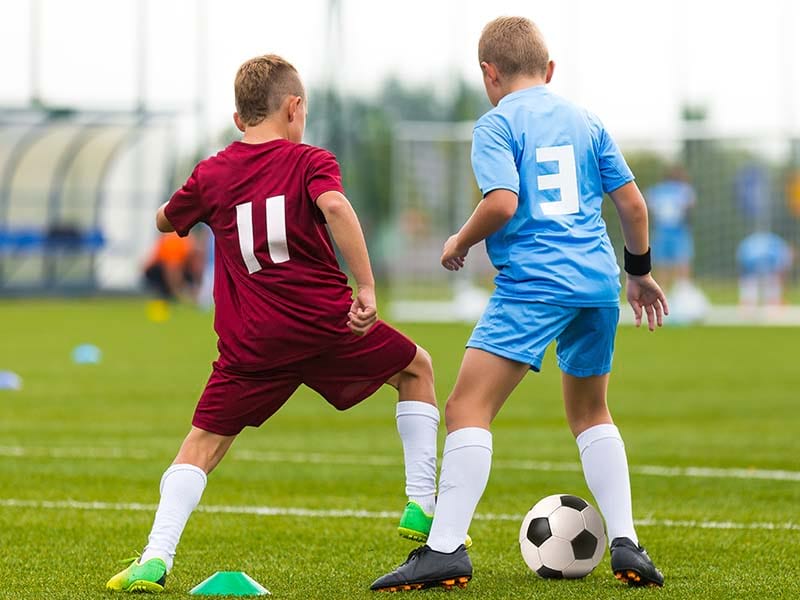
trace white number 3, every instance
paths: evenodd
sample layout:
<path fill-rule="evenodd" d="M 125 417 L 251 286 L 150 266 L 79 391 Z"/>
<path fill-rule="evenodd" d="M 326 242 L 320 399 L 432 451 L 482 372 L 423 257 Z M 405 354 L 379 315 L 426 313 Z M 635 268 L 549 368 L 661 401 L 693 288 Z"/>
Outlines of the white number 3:
<path fill-rule="evenodd" d="M 540 203 L 543 215 L 552 216 L 572 214 L 579 212 L 579 200 L 574 149 L 572 145 L 546 147 L 536 148 L 536 159 L 537 163 L 556 161 L 558 165 L 558 173 L 539 175 L 537 179 L 538 190 L 558 189 L 560 194 L 560 200 Z"/>
<path fill-rule="evenodd" d="M 281 195 L 272 197 L 266 198 L 266 217 L 267 251 L 271 261 L 275 264 L 285 262 L 290 259 L 287 242 L 285 212 L 285 197 Z M 259 271 L 263 268 L 254 254 L 253 219 L 252 214 L 252 202 L 248 202 L 236 206 L 238 235 L 241 254 L 249 274 Z"/>

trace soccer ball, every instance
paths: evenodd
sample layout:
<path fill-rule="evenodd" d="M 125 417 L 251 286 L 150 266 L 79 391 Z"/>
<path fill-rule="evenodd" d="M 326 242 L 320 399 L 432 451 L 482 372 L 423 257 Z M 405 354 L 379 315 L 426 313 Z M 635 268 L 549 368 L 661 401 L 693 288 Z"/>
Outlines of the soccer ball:
<path fill-rule="evenodd" d="M 523 519 L 519 536 L 521 554 L 528 567 L 543 578 L 579 578 L 588 575 L 599 563 L 605 552 L 606 542 L 603 521 L 597 510 L 583 499 L 573 495 L 556 494 L 546 497 L 535 504 Z"/>

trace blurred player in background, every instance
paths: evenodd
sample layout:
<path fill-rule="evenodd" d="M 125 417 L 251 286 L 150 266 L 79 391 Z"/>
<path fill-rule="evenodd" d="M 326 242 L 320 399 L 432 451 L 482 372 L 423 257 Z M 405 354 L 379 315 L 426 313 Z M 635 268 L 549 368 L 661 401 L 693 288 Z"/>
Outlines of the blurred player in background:
<path fill-rule="evenodd" d="M 143 274 L 146 287 L 161 300 L 195 302 L 202 276 L 205 253 L 201 242 L 197 242 L 194 235 L 182 237 L 173 232 L 159 235 L 149 259 L 145 266 Z"/>
<path fill-rule="evenodd" d="M 604 193 L 609 193 L 620 216 L 626 247 L 627 296 L 639 326 L 644 312 L 651 332 L 668 311 L 665 296 L 650 274 L 647 207 L 616 144 L 596 117 L 548 91 L 554 67 L 540 32 L 532 22 L 522 17 L 503 17 L 490 22 L 482 32 L 478 53 L 486 92 L 494 108 L 478 120 L 473 132 L 472 165 L 483 199 L 461 230 L 446 241 L 441 261 L 448 270 L 460 270 L 470 248 L 484 239 L 497 273 L 495 293 L 469 340 L 457 380 L 446 406 L 447 430 L 435 513 L 427 544 L 414 550 L 403 565 L 372 583 L 372 590 L 398 590 L 467 584 L 473 572 L 463 541 L 489 477 L 492 452 L 491 422 L 528 370 L 539 371 L 546 348 L 556 340 L 568 424 L 576 437 L 586 481 L 604 517 L 611 542 L 611 565 L 616 577 L 633 585 L 663 585 L 663 578 L 639 543 L 634 526 L 627 460 L 623 442 L 609 412 L 606 397 L 619 312 L 619 270 L 600 210 Z"/>
<path fill-rule="evenodd" d="M 783 304 L 783 294 L 785 279 L 792 265 L 793 253 L 791 246 L 778 235 L 770 232 L 756 232 L 744 238 L 739 244 L 736 255 L 739 274 L 739 293 L 740 305 L 744 308 L 753 308 L 759 306 L 779 306 Z"/>
<path fill-rule="evenodd" d="M 413 517 L 433 512 L 435 498 L 436 448 L 439 414 L 434 395 L 432 364 L 428 354 L 403 335 L 378 319 L 373 275 L 360 222 L 343 192 L 339 167 L 334 156 L 326 150 L 301 143 L 306 121 L 306 94 L 295 67 L 276 55 L 267 55 L 248 60 L 240 67 L 235 80 L 236 111 L 234 119 L 244 138 L 197 165 L 189 179 L 157 213 L 157 228 L 184 236 L 200 221 L 209 225 L 215 237 L 216 251 L 214 296 L 219 355 L 195 411 L 191 429 L 172 464 L 161 478 L 161 497 L 148 542 L 140 558 L 108 581 L 107 589 L 132 592 L 160 592 L 171 569 L 178 541 L 206 486 L 207 478 L 245 426 L 259 426 L 279 409 L 302 383 L 309 386 L 340 411 L 356 405 L 386 383 L 398 389 L 397 426 L 404 448 L 408 502 L 400 534 L 423 536 L 417 529 L 431 524 Z M 336 260 L 326 223 L 357 284 L 355 296 Z"/>
<path fill-rule="evenodd" d="M 708 312 L 710 305 L 706 297 L 691 279 L 692 272 L 691 267 L 694 254 L 694 244 L 690 223 L 691 212 L 696 202 L 695 190 L 689 181 L 688 174 L 683 166 L 676 164 L 670 168 L 665 179 L 646 190 L 644 195 L 650 212 L 653 216 L 653 230 L 652 251 L 653 261 L 659 281 L 668 294 L 671 310 L 671 321 L 675 323 L 687 323 L 701 320 Z"/>
<path fill-rule="evenodd" d="M 688 282 L 691 276 L 691 264 L 694 254 L 694 244 L 689 222 L 691 211 L 696 201 L 696 196 L 685 169 L 679 165 L 672 165 L 665 179 L 646 190 L 644 195 L 647 201 L 649 211 L 653 216 L 653 233 L 652 248 L 653 262 L 657 270 L 659 279 L 665 290 L 670 290 L 673 284 L 680 282 Z"/>

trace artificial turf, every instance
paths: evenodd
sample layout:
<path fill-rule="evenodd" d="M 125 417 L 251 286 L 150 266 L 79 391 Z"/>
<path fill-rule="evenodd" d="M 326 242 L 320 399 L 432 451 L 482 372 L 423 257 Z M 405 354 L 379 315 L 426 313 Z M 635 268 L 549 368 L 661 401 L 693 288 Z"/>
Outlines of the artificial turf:
<path fill-rule="evenodd" d="M 624 326 L 619 331 L 609 401 L 628 451 L 639 537 L 667 578 L 664 589 L 628 589 L 609 574 L 608 555 L 592 574 L 579 581 L 543 581 L 527 569 L 518 552 L 517 535 L 522 516 L 539 498 L 554 493 L 573 493 L 591 500 L 580 472 L 576 447 L 566 426 L 560 399 L 560 378 L 551 350 L 541 374 L 529 374 L 504 408 L 494 424 L 494 470 L 472 527 L 474 579 L 465 590 L 410 592 L 407 597 L 504 599 L 527 598 L 800 598 L 800 445 L 798 335 L 796 328 L 665 328 L 654 334 Z M 179 306 L 165 323 L 148 321 L 143 299 L 0 301 L 0 370 L 14 371 L 23 378 L 23 390 L 0 392 L 0 599 L 109 598 L 103 583 L 120 568 L 116 561 L 143 547 L 158 497 L 158 481 L 185 433 L 215 353 L 210 314 Z M 219 569 L 245 571 L 281 599 L 372 598 L 368 584 L 403 560 L 414 545 L 395 536 L 396 519 L 404 502 L 400 443 L 394 425 L 395 394 L 388 388 L 351 410 L 341 414 L 304 387 L 261 430 L 246 430 L 209 481 L 201 507 L 188 523 L 164 597 L 186 597 L 189 589 Z M 455 378 L 469 325 L 401 325 L 401 329 L 433 354 L 441 406 Z M 71 349 L 86 342 L 102 349 L 101 364 L 74 364 Z M 354 516 L 331 511 L 365 511 Z"/>

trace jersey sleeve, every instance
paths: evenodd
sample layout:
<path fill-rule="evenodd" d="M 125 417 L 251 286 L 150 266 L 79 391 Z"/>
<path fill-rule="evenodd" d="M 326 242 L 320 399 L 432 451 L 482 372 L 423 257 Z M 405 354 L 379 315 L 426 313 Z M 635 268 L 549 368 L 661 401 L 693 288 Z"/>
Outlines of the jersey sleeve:
<path fill-rule="evenodd" d="M 603 192 L 608 193 L 613 191 L 625 184 L 634 180 L 634 176 L 627 164 L 623 156 L 616 143 L 609 133 L 601 125 L 599 131 L 598 159 Z"/>
<path fill-rule="evenodd" d="M 519 195 L 519 174 L 515 160 L 510 132 L 498 124 L 489 121 L 483 123 L 479 122 L 474 129 L 471 156 L 472 165 L 477 184 L 483 196 L 497 189 L 507 189 Z"/>
<path fill-rule="evenodd" d="M 311 199 L 316 202 L 320 195 L 326 192 L 333 191 L 344 193 L 339 166 L 335 156 L 331 153 L 322 149 L 315 149 L 308 166 L 306 174 L 305 185 Z"/>
<path fill-rule="evenodd" d="M 200 194 L 198 178 L 199 165 L 194 170 L 182 187 L 173 194 L 165 208 L 165 215 L 179 236 L 185 237 L 198 222 L 204 222 L 208 214 L 208 210 Z"/>

